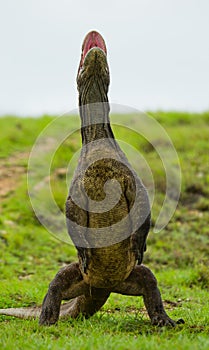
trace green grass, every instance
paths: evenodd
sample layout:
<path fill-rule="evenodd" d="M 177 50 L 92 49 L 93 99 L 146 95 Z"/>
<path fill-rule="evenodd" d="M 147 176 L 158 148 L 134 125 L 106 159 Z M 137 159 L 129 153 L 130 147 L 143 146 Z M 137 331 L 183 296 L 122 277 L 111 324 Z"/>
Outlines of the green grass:
<path fill-rule="evenodd" d="M 184 318 L 185 323 L 173 329 L 159 328 L 151 326 L 141 298 L 112 295 L 100 312 L 88 319 L 60 321 L 57 326 L 47 327 L 39 327 L 37 321 L 21 320 L 0 315 L 0 349 L 109 349 L 183 349 L 209 349 L 209 343 L 209 183 L 208 164 L 209 144 L 208 140 L 209 130 L 209 113 L 196 114 L 169 112 L 151 113 L 165 129 L 172 140 L 178 153 L 182 171 L 182 192 L 175 214 L 164 230 L 155 234 L 151 231 L 148 240 L 148 247 L 143 263 L 151 268 L 156 275 L 167 312 L 174 319 Z M 60 268 L 76 259 L 76 253 L 74 247 L 57 240 L 44 229 L 35 216 L 28 197 L 26 176 L 28 156 L 37 136 L 55 118 L 48 116 L 36 119 L 28 118 L 6 117 L 0 118 L 0 127 L 3 135 L 0 140 L 0 170 L 12 171 L 15 178 L 15 186 L 5 183 L 11 187 L 6 195 L 2 196 L 0 210 L 0 308 L 40 305 L 49 283 Z M 123 140 L 142 152 L 152 169 L 157 191 L 152 211 L 154 224 L 164 197 L 165 177 L 161 162 L 155 150 L 143 137 L 139 137 L 133 130 L 115 126 L 114 131 L 117 138 Z M 53 157 L 51 168 L 51 182 L 53 194 L 59 207 L 63 209 L 67 191 L 64 174 L 57 169 L 67 167 L 69 161 L 80 146 L 79 132 L 75 132 L 70 137 L 64 140 Z M 60 127 L 68 128 L 67 119 L 61 122 Z M 68 126 L 76 128 L 79 123 L 72 121 L 73 125 Z M 19 173 L 14 170 L 17 166 L 23 170 Z M 56 132 L 50 136 L 56 137 Z M 6 181 L 4 176 L 1 181 Z"/>

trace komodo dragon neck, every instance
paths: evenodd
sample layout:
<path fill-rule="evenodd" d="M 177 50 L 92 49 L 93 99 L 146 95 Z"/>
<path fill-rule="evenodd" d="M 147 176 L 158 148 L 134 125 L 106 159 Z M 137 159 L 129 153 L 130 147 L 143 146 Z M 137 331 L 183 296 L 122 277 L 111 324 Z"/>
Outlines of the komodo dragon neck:
<path fill-rule="evenodd" d="M 95 88 L 96 103 L 92 93 L 92 89 L 87 96 L 80 96 L 80 108 L 79 106 L 81 121 L 81 132 L 83 146 L 93 141 L 104 138 L 109 138 L 114 144 L 114 135 L 111 128 L 109 116 L 109 105 L 107 95 L 103 95 L 100 90 Z"/>

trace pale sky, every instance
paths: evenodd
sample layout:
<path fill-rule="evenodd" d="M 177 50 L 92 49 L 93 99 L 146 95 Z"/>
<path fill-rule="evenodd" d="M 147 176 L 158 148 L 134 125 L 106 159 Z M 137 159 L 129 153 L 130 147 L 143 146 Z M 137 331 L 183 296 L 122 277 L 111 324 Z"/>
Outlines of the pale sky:
<path fill-rule="evenodd" d="M 110 102 L 122 104 L 142 110 L 154 110 L 159 109 L 200 111 L 209 110 L 209 0 L 128 0 L 124 1 L 110 0 L 103 1 L 95 0 L 0 0 L 0 115 L 6 114 L 27 115 L 40 115 L 44 113 L 60 113 L 74 109 L 77 105 L 76 75 L 80 56 L 82 41 L 87 32 L 93 29 L 98 30 L 103 36 L 106 41 L 111 75 L 111 84 L 109 94 Z"/>

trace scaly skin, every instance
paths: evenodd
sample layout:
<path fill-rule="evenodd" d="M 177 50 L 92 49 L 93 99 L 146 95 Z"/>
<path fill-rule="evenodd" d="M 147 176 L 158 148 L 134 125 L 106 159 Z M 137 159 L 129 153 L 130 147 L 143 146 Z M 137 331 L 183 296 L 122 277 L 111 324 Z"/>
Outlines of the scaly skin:
<path fill-rule="evenodd" d="M 51 284 L 43 304 L 40 320 L 40 324 L 49 324 L 57 322 L 61 300 L 75 298 L 68 309 L 67 316 L 76 317 L 80 314 L 88 317 L 95 313 L 106 301 L 111 292 L 129 295 L 142 295 L 152 324 L 165 325 L 175 325 L 174 321 L 169 318 L 164 310 L 156 279 L 148 268 L 141 264 L 146 246 L 146 239 L 150 225 L 150 211 L 147 193 L 139 178 L 137 177 L 114 138 L 109 119 L 108 89 L 109 85 L 109 71 L 106 56 L 106 48 L 103 38 L 96 32 L 90 32 L 84 40 L 77 79 L 81 122 L 81 131 L 83 146 L 77 168 L 72 181 L 66 205 L 66 214 L 69 233 L 78 251 L 79 264 L 72 264 L 57 275 Z M 90 201 L 102 202 L 108 196 L 104 189 L 105 183 L 112 178 L 120 184 L 121 192 L 117 204 L 108 210 L 98 212 L 90 205 Z M 136 230 L 132 230 L 133 222 L 137 213 L 143 217 Z M 133 217 L 128 216 L 133 207 L 135 199 L 140 209 Z M 112 201 L 118 194 L 118 187 L 111 187 Z M 127 219 L 121 227 L 116 225 L 125 218 Z M 139 188 L 139 197 L 136 196 L 136 188 Z M 74 202 L 78 197 L 80 206 Z M 97 234 L 102 227 L 107 229 Z"/>
<path fill-rule="evenodd" d="M 174 326 L 175 322 L 169 318 L 165 311 L 155 277 L 149 269 L 142 264 L 143 255 L 146 248 L 146 239 L 150 226 L 150 211 L 149 202 L 146 190 L 116 142 L 110 125 L 108 96 L 109 78 L 109 72 L 106 55 L 106 45 L 100 34 L 94 31 L 88 34 L 84 40 L 77 79 L 81 125 L 81 133 L 83 146 L 76 171 L 72 180 L 66 204 L 66 212 L 68 231 L 77 249 L 79 261 L 61 269 L 50 284 L 48 291 L 44 299 L 39 321 L 41 325 L 48 325 L 56 323 L 59 317 L 69 317 L 76 318 L 81 314 L 86 317 L 91 316 L 100 309 L 112 292 L 126 295 L 143 296 L 145 305 L 152 324 L 161 326 L 166 325 Z M 35 317 L 41 310 L 30 310 L 31 317 Z M 110 180 L 115 180 L 111 184 L 110 191 L 105 187 Z M 138 209 L 130 216 L 136 200 Z M 94 210 L 98 202 L 103 210 Z M 72 300 L 61 306 L 61 301 L 72 299 Z M 10 314 L 16 315 L 14 309 L 10 309 Z M 120 192 L 115 184 L 116 180 L 120 187 Z M 0 313 L 6 314 L 6 310 L 0 310 Z M 114 199 L 118 198 L 115 204 Z M 114 202 L 112 206 L 107 206 Z M 79 199 L 79 203 L 75 202 Z"/>

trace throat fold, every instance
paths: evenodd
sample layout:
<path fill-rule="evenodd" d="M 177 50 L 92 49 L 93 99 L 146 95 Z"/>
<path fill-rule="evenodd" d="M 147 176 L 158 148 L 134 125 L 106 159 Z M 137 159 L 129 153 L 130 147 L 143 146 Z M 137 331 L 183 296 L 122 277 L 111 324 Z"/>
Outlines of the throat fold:
<path fill-rule="evenodd" d="M 93 141 L 103 138 L 109 138 L 114 139 L 114 137 L 110 124 L 109 114 L 110 108 L 107 95 L 102 88 L 97 85 L 97 89 L 94 89 L 94 84 L 92 84 L 91 88 L 89 87 L 88 91 L 84 94 L 79 97 L 79 109 L 81 120 L 81 132 L 83 145 Z"/>

